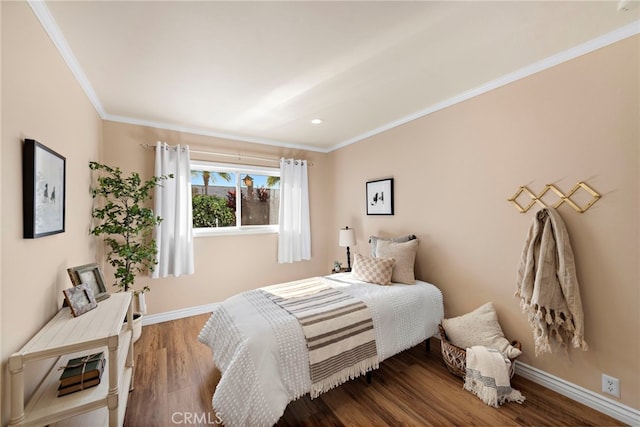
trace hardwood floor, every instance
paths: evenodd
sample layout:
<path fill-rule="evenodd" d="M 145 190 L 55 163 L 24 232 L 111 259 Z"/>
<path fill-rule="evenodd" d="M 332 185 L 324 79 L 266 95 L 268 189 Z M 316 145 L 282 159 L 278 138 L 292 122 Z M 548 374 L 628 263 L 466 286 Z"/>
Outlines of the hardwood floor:
<path fill-rule="evenodd" d="M 624 424 L 516 375 L 511 384 L 527 398 L 524 404 L 508 403 L 498 409 L 487 406 L 470 393 L 462 389 L 462 381 L 448 372 L 441 359 L 438 339 L 431 339 L 431 352 L 426 353 L 424 345 L 419 345 L 383 362 L 378 370 L 374 372 L 372 383 L 368 385 L 363 377 L 351 381 L 312 400 L 307 396 L 289 404 L 277 426 L 468 426 L 615 426 Z M 210 349 L 197 341 L 197 335 L 208 318 L 208 314 L 145 326 L 140 339 L 136 344 L 135 388 L 130 394 L 124 425 L 133 427 L 183 425 L 187 426 L 216 425 L 218 420 L 211 406 L 211 397 L 221 374 L 213 365 Z"/>

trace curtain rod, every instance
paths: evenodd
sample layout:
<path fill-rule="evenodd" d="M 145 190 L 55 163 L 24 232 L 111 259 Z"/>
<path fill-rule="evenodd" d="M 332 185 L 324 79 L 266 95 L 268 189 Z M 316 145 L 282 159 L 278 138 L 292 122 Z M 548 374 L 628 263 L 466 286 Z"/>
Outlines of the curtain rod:
<path fill-rule="evenodd" d="M 232 157 L 239 159 L 248 159 L 260 161 L 265 161 L 279 163 L 280 159 L 269 158 L 250 156 L 238 154 L 221 153 L 217 152 L 197 150 L 190 149 L 190 152 L 199 154 L 212 155 L 219 156 Z M 153 145 L 148 144 L 140 144 L 141 147 L 146 148 L 154 149 L 157 148 Z M 313 166 L 313 162 L 307 162 L 308 166 Z"/>

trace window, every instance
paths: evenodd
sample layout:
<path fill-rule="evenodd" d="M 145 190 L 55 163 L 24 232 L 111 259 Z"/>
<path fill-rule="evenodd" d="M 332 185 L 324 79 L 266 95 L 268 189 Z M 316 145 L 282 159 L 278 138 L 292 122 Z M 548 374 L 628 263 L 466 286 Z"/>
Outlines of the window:
<path fill-rule="evenodd" d="M 191 161 L 192 202 L 194 235 L 263 232 L 277 232 L 279 216 L 280 172 L 279 168 L 273 168 L 217 163 Z"/>

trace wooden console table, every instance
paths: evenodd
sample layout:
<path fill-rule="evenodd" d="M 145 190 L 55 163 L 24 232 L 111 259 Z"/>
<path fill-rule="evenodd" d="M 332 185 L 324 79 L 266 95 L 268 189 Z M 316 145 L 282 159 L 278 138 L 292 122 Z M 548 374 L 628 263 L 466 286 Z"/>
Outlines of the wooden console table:
<path fill-rule="evenodd" d="M 134 366 L 132 334 L 132 293 L 113 293 L 110 298 L 101 301 L 96 308 L 78 317 L 73 317 L 68 307 L 63 307 L 24 347 L 9 358 L 9 366 L 11 386 L 11 418 L 8 426 L 76 425 L 100 425 L 115 427 L 123 425 L 129 390 L 133 388 L 133 370 Z M 59 367 L 66 365 L 68 360 L 103 350 L 107 359 L 101 382 L 97 386 L 63 396 L 57 397 L 60 373 Z M 24 371 L 32 361 L 58 357 L 51 370 L 38 387 L 25 407 Z M 126 315 L 127 327 L 122 326 Z"/>

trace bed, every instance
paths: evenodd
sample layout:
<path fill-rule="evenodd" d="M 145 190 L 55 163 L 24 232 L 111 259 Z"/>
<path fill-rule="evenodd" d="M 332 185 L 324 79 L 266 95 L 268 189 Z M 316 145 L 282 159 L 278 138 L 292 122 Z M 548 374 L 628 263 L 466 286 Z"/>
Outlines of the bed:
<path fill-rule="evenodd" d="M 310 371 L 310 352 L 299 319 L 275 303 L 269 291 L 272 286 L 241 293 L 230 298 L 218 305 L 200 332 L 198 339 L 212 349 L 214 363 L 222 374 L 213 396 L 212 403 L 218 417 L 228 426 L 250 425 L 255 426 L 271 426 L 278 421 L 289 403 L 308 393 L 314 396 Z M 352 378 L 377 367 L 378 363 L 437 334 L 443 315 L 442 293 L 436 286 L 419 280 L 412 285 L 395 283 L 391 286 L 380 286 L 355 279 L 351 273 L 339 273 L 326 276 L 307 279 L 364 302 L 368 308 L 373 325 L 377 356 L 375 364 L 348 376 Z M 329 388 L 340 383 L 335 381 Z"/>

